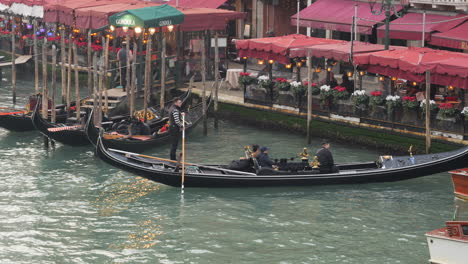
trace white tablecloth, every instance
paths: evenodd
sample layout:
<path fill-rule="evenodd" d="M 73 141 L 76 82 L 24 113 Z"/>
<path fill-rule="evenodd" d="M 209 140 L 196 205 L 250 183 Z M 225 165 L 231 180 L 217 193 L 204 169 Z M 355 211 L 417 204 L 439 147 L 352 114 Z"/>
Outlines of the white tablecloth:
<path fill-rule="evenodd" d="M 238 89 L 239 88 L 239 84 L 238 79 L 240 75 L 241 71 L 242 72 L 244 71 L 241 69 L 229 69 L 227 70 L 226 79 L 227 83 L 229 83 L 230 87 L 234 89 Z"/>

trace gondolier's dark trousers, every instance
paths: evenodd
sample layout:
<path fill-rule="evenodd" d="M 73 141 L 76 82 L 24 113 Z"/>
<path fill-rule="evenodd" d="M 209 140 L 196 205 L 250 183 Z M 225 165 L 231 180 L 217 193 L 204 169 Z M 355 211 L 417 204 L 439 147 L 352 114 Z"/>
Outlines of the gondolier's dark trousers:
<path fill-rule="evenodd" d="M 179 128 L 178 127 L 174 128 L 171 127 L 170 132 L 172 136 L 171 140 L 172 142 L 170 153 L 170 159 L 175 161 L 177 160 L 176 155 L 176 153 L 180 138 L 181 138 L 181 134 L 182 134 Z"/>

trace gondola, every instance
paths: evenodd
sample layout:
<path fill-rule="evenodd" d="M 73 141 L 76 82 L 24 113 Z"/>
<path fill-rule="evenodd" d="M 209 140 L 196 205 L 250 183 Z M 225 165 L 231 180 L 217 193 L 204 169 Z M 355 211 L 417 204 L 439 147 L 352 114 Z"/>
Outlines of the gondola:
<path fill-rule="evenodd" d="M 122 135 L 116 136 L 108 132 L 103 135 L 102 140 L 106 147 L 130 151 L 140 152 L 169 143 L 171 136 L 168 130 L 160 133 L 161 128 L 167 124 L 169 118 L 165 117 L 159 122 L 154 124 L 151 128 L 151 136 L 138 136 L 127 138 Z M 187 133 L 191 132 L 202 119 L 203 115 L 203 107 L 201 103 L 191 108 L 190 107 L 186 116 L 186 120 L 188 124 L 186 128 Z M 89 140 L 94 144 L 97 142 L 99 135 L 98 129 L 91 125 L 92 120 L 89 120 L 86 129 Z M 212 101 L 211 96 L 207 100 L 207 108 L 208 110 Z"/>
<path fill-rule="evenodd" d="M 54 140 L 62 143 L 67 145 L 76 146 L 80 146 L 89 145 L 90 142 L 86 133 L 86 126 L 85 126 L 87 122 L 82 122 L 92 118 L 89 114 L 84 115 L 84 118 L 81 123 L 72 122 L 68 123 L 51 123 L 41 117 L 38 107 L 33 113 L 32 118 L 33 122 L 32 122 L 36 129 L 46 136 Z M 160 113 L 158 106 L 149 110 L 154 111 L 153 113 L 156 118 L 150 122 L 158 123 L 162 116 Z M 123 119 L 128 118 L 128 115 L 121 115 L 108 118 L 110 122 L 117 122 Z M 184 94 L 183 99 L 185 103 L 191 92 L 191 88 Z"/>
<path fill-rule="evenodd" d="M 33 111 L 26 108 L 24 109 L 4 109 L 0 113 L 0 126 L 8 130 L 13 131 L 22 132 L 36 130 L 32 122 L 31 118 Z M 58 105 L 55 107 L 56 111 L 56 122 L 63 122 L 67 119 L 67 114 L 65 110 L 65 105 Z M 35 101 L 34 104 L 35 105 L 37 101 L 37 96 L 35 95 L 30 98 L 28 105 L 33 105 L 32 102 Z M 34 111 L 35 106 L 32 106 L 32 107 Z M 49 121 L 50 119 L 50 112 L 49 114 Z"/>
<path fill-rule="evenodd" d="M 277 164 L 280 170 L 263 169 L 258 167 L 251 172 L 247 172 L 230 169 L 228 165 L 211 165 L 187 164 L 185 176 L 185 186 L 190 187 L 255 187 L 278 186 L 293 186 L 339 184 L 356 184 L 380 182 L 390 182 L 410 179 L 447 171 L 454 169 L 465 167 L 468 161 L 468 146 L 455 151 L 433 154 L 409 156 L 381 156 L 378 161 L 372 162 L 338 165 L 340 172 L 334 173 L 322 174 L 307 163 L 283 161 Z M 108 163 L 153 181 L 168 185 L 177 187 L 181 186 L 181 174 L 180 165 L 163 159 L 125 151 L 106 148 L 99 136 L 96 152 L 97 156 Z"/>

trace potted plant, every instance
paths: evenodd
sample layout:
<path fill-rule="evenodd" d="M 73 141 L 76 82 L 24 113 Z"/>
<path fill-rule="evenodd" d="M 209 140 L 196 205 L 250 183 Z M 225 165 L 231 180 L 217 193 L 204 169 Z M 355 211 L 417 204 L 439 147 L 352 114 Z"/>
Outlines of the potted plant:
<path fill-rule="evenodd" d="M 384 105 L 385 101 L 384 97 L 382 96 L 382 92 L 380 91 L 375 91 L 371 92 L 371 95 L 369 99 L 369 105 L 370 107 L 374 112 L 377 108 L 377 106 L 381 106 Z"/>
<path fill-rule="evenodd" d="M 468 121 L 468 107 L 464 107 L 462 111 L 461 110 L 461 114 L 463 115 L 465 121 Z"/>
<path fill-rule="evenodd" d="M 335 102 L 338 100 L 344 100 L 348 99 L 350 95 L 349 94 L 345 87 L 339 86 L 337 86 L 332 89 L 333 101 Z"/>
<path fill-rule="evenodd" d="M 320 89 L 317 83 L 313 82 L 312 84 L 311 82 L 312 91 L 312 95 L 319 95 L 320 93 Z M 308 89 L 309 82 L 307 80 L 303 85 Z"/>
<path fill-rule="evenodd" d="M 440 104 L 439 105 L 439 114 L 440 114 L 442 118 L 451 118 L 455 117 L 457 110 L 454 108 L 453 104 L 449 103 L 442 103 Z"/>
<path fill-rule="evenodd" d="M 280 90 L 285 92 L 290 90 L 290 83 L 286 80 L 288 79 L 280 78 L 276 78 L 275 81 L 274 87 Z"/>
<path fill-rule="evenodd" d="M 408 111 L 409 110 L 416 110 L 419 106 L 419 105 L 418 101 L 417 101 L 415 96 L 404 96 L 402 99 L 402 103 L 404 110 Z"/>
<path fill-rule="evenodd" d="M 274 83 L 273 82 L 269 77 L 265 75 L 260 75 L 262 76 L 259 76 L 257 80 L 258 80 L 258 84 L 263 88 L 267 89 L 269 91 L 272 87 Z"/>
<path fill-rule="evenodd" d="M 401 100 L 400 96 L 396 95 L 394 96 L 390 95 L 386 97 L 385 102 L 388 116 L 391 116 L 395 110 L 395 109 L 399 108 L 402 104 L 402 100 Z"/>
<path fill-rule="evenodd" d="M 365 90 L 358 90 L 354 92 L 353 92 L 352 96 L 353 106 L 354 111 L 361 110 L 365 110 L 369 102 L 369 98 L 367 94 L 366 95 Z"/>
<path fill-rule="evenodd" d="M 320 88 L 320 102 L 321 106 L 328 105 L 330 101 L 333 97 L 333 93 L 329 85 L 322 85 Z"/>
<path fill-rule="evenodd" d="M 307 87 L 303 84 L 301 82 L 295 81 L 290 83 L 291 88 L 296 100 L 298 106 L 300 109 L 301 99 L 301 98 L 305 96 L 307 93 Z"/>
<path fill-rule="evenodd" d="M 430 106 L 430 113 L 433 114 L 437 113 L 438 109 L 439 111 L 439 106 L 437 104 L 434 100 L 430 100 L 429 102 Z M 423 99 L 420 104 L 422 115 L 423 119 L 424 118 L 426 111 L 426 99 Z"/>
<path fill-rule="evenodd" d="M 255 78 L 251 77 L 249 72 L 241 72 L 238 81 L 239 79 L 239 83 L 245 86 L 248 85 L 255 83 Z"/>

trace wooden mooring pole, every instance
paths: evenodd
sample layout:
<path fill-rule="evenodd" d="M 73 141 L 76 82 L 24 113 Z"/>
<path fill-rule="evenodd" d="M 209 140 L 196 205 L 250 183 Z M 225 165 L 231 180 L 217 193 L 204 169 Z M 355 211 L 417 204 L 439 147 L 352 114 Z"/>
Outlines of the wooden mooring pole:
<path fill-rule="evenodd" d="M 87 46 L 87 62 L 88 70 L 87 68 L 88 80 L 87 79 L 88 87 L 88 96 L 91 96 L 93 92 L 92 81 L 92 68 L 91 70 L 92 64 L 92 55 L 91 40 L 92 38 L 90 29 L 88 29 L 87 36 L 88 41 Z"/>
<path fill-rule="evenodd" d="M 56 91 L 56 81 L 57 75 L 56 77 L 57 50 L 55 45 L 53 45 L 52 48 L 52 73 L 51 79 L 52 77 L 51 94 L 51 99 L 52 103 L 51 108 L 51 121 L 52 123 L 56 123 L 56 113 L 55 109 Z"/>
<path fill-rule="evenodd" d="M 311 131 L 312 109 L 312 61 L 311 50 L 308 50 L 307 62 L 308 72 L 307 100 L 307 143 L 311 145 Z"/>
<path fill-rule="evenodd" d="M 33 26 L 34 30 L 33 37 L 33 42 L 34 62 L 34 70 L 35 90 L 35 94 L 37 94 L 40 92 L 39 87 L 39 56 L 37 40 L 37 33 L 36 35 L 37 29 L 37 21 L 38 20 L 34 19 Z"/>
<path fill-rule="evenodd" d="M 214 111 L 215 115 L 214 122 L 214 128 L 217 129 L 218 127 L 218 120 L 217 116 L 218 112 L 218 105 L 219 75 L 219 49 L 218 38 L 218 34 L 216 31 L 215 38 L 215 56 L 214 69 L 215 84 L 214 99 Z"/>
<path fill-rule="evenodd" d="M 144 96 L 144 122 L 148 121 L 147 120 L 148 103 L 149 95 L 151 87 L 152 74 L 151 73 L 151 51 L 152 39 L 152 35 L 148 35 L 148 37 L 146 49 L 146 56 L 145 71 L 145 75 Z"/>
<path fill-rule="evenodd" d="M 74 61 L 75 85 L 75 97 L 76 117 L 76 121 L 80 123 L 81 113 L 80 96 L 79 79 L 78 60 L 78 56 L 76 43 L 74 41 L 73 43 L 73 53 Z"/>
<path fill-rule="evenodd" d="M 165 85 L 166 79 L 165 81 L 166 73 L 166 40 L 164 32 L 162 32 L 162 38 L 161 43 L 162 41 L 161 61 L 161 74 L 160 78 L 161 82 L 160 101 L 161 113 L 163 113 L 165 105 L 164 106 L 165 98 Z"/>
<path fill-rule="evenodd" d="M 431 117 L 430 108 L 430 97 L 431 75 L 429 70 L 426 70 L 426 89 L 425 98 L 426 102 L 425 107 L 426 112 L 425 115 L 425 120 L 426 140 L 426 154 L 430 153 L 431 144 L 431 140 L 430 119 L 430 115 Z"/>
<path fill-rule="evenodd" d="M 63 104 L 67 103 L 67 98 L 66 94 L 67 89 L 66 68 L 65 63 L 66 65 L 66 55 L 65 36 L 65 30 L 63 26 L 62 25 L 60 33 L 61 39 L 61 52 L 60 50 L 61 58 L 61 92 L 62 102 Z M 67 107 L 69 107 L 68 104 Z"/>
<path fill-rule="evenodd" d="M 47 38 L 44 38 L 43 42 L 42 51 L 42 68 L 43 72 L 42 93 L 42 117 L 45 119 L 49 118 L 48 117 L 48 95 L 47 84 L 48 80 L 47 75 Z"/>
<path fill-rule="evenodd" d="M 48 80 L 47 75 L 47 38 L 44 38 L 42 49 L 42 68 L 43 72 L 42 76 L 43 80 L 42 87 L 42 109 L 41 114 L 44 119 L 48 119 L 48 95 L 47 84 Z M 44 148 L 48 149 L 49 147 L 49 140 L 47 136 L 44 136 Z"/>
<path fill-rule="evenodd" d="M 133 56 L 133 61 L 131 66 L 132 68 L 132 75 L 131 77 L 132 83 L 130 86 L 131 91 L 130 92 L 130 101 L 131 99 L 130 109 L 131 117 L 134 113 L 135 109 L 135 93 L 137 90 L 137 55 Z M 135 39 L 134 46 L 134 51 L 137 46 L 136 40 Z"/>
<path fill-rule="evenodd" d="M 69 38 L 68 58 L 67 61 L 68 65 L 67 74 L 67 85 L 66 92 L 67 106 L 68 116 L 70 116 L 71 98 L 71 91 L 72 71 L 72 40 L 72 33 L 71 35 L 70 33 Z"/>
<path fill-rule="evenodd" d="M 203 121 L 203 135 L 206 136 L 207 134 L 207 119 L 206 115 L 207 111 L 206 92 L 206 40 L 206 32 L 204 32 L 203 37 L 201 43 L 201 50 L 202 54 L 201 59 L 201 66 L 202 84 L 203 88 L 202 95 L 202 101 Z"/>
<path fill-rule="evenodd" d="M 11 75 L 12 83 L 12 92 L 13 104 L 16 104 L 16 66 L 15 62 L 16 56 L 16 45 L 15 41 L 16 29 L 16 21 L 14 15 L 12 18 L 11 43 L 12 56 L 12 71 Z"/>
<path fill-rule="evenodd" d="M 98 123 L 98 110 L 99 112 L 98 102 L 97 97 L 98 99 L 98 88 L 99 80 L 98 76 L 97 57 L 97 53 L 94 53 L 93 58 L 93 103 L 94 109 L 93 122 L 95 126 L 100 127 L 101 124 Z"/>

